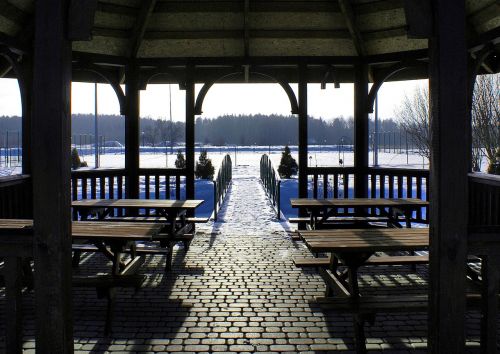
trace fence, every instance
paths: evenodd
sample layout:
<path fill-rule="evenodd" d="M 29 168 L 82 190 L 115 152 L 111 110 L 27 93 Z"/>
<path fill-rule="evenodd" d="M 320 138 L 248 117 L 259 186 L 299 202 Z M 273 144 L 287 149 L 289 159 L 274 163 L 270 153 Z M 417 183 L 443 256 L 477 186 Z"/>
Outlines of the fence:
<path fill-rule="evenodd" d="M 280 219 L 281 217 L 280 194 L 280 189 L 281 181 L 278 172 L 274 168 L 270 159 L 269 156 L 264 154 L 261 158 L 260 163 L 260 177 L 264 188 L 267 194 L 271 200 L 275 209 L 277 213 L 277 218 Z"/>
<path fill-rule="evenodd" d="M 228 153 L 224 158 L 218 170 L 216 179 L 213 180 L 214 196 L 214 220 L 216 221 L 218 216 L 218 212 L 224 200 L 227 191 L 231 183 L 232 179 L 232 162 Z"/>

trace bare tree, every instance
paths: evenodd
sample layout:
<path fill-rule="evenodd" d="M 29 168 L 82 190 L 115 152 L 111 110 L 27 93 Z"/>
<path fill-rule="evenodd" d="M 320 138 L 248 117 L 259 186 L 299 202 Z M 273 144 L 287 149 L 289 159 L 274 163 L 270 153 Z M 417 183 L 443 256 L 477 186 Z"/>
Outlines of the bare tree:
<path fill-rule="evenodd" d="M 478 76 L 475 85 L 472 106 L 472 124 L 473 128 L 474 142 L 486 157 L 488 161 L 488 173 L 493 173 L 500 174 L 500 80 L 500 75 L 488 75 Z"/>
<path fill-rule="evenodd" d="M 418 151 L 418 154 L 429 159 L 430 157 L 430 143 L 429 120 L 429 93 L 427 87 L 418 87 L 415 91 L 412 96 L 405 96 L 401 105 L 395 112 L 396 116 L 399 120 L 404 130 L 410 135 L 412 142 L 416 147 Z"/>

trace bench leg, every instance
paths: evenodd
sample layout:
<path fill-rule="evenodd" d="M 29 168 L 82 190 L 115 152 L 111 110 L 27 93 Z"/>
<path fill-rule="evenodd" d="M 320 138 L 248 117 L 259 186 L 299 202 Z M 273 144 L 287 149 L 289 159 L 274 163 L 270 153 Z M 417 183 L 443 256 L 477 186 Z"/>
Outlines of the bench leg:
<path fill-rule="evenodd" d="M 74 268 L 78 268 L 81 257 L 81 251 L 76 250 L 74 251 L 73 252 L 72 263 L 72 267 Z"/>
<path fill-rule="evenodd" d="M 366 347 L 366 341 L 364 329 L 364 320 L 362 316 L 357 314 L 356 314 L 354 315 L 353 316 L 354 338 L 356 353 L 359 354 L 364 354 L 367 352 Z"/>
<path fill-rule="evenodd" d="M 166 256 L 166 258 L 165 271 L 169 271 L 172 269 L 173 255 L 173 248 L 174 244 L 173 242 L 169 242 L 167 246 L 168 252 L 168 253 Z"/>
<path fill-rule="evenodd" d="M 115 301 L 116 289 L 112 287 L 107 287 L 105 288 L 97 288 L 98 298 L 106 297 L 107 301 L 106 317 L 105 322 L 105 335 L 110 335 L 112 331 L 112 325 L 115 305 Z"/>

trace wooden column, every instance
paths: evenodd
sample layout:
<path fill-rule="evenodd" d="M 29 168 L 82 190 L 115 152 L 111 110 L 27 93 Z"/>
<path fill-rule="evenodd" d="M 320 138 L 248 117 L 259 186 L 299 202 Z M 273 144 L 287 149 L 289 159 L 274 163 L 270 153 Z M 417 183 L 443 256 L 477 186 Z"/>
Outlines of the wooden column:
<path fill-rule="evenodd" d="M 465 293 L 465 268 L 467 248 L 468 200 L 468 144 L 464 143 L 469 135 L 469 129 L 467 109 L 467 64 L 465 30 L 465 0 L 436 0 L 432 2 L 434 23 L 433 34 L 429 42 L 430 71 L 431 133 L 430 190 L 430 265 L 429 294 L 429 348 L 431 353 L 463 353 L 465 341 L 464 331 Z"/>
<path fill-rule="evenodd" d="M 368 100 L 368 65 L 365 63 L 357 63 L 354 68 L 355 69 L 354 92 L 354 122 L 355 126 L 354 133 L 354 162 L 355 172 L 354 185 L 355 197 L 368 197 L 368 183 L 367 170 L 369 162 L 369 150 L 368 137 L 369 133 L 368 116 L 367 104 Z"/>
<path fill-rule="evenodd" d="M 125 127 L 125 167 L 127 175 L 126 186 L 126 198 L 139 198 L 139 158 L 140 151 L 139 146 L 140 138 L 140 96 L 139 73 L 139 69 L 135 63 L 130 63 L 126 69 L 126 86 L 125 84 L 126 98 Z"/>
<path fill-rule="evenodd" d="M 186 199 L 194 199 L 195 195 L 194 175 L 195 161 L 195 114 L 194 110 L 195 104 L 195 86 L 193 78 L 193 67 L 187 67 L 186 88 L 186 124 L 185 128 L 186 152 Z"/>
<path fill-rule="evenodd" d="M 308 116 L 307 99 L 308 98 L 307 87 L 308 80 L 307 73 L 307 64 L 300 64 L 299 67 L 298 100 L 299 109 L 298 120 L 298 163 L 299 167 L 298 178 L 298 198 L 307 198 L 308 194 L 307 183 L 308 149 L 308 124 L 307 120 Z M 299 210 L 299 214 L 303 214 L 303 210 Z"/>
<path fill-rule="evenodd" d="M 71 166 L 70 159 L 70 139 L 71 127 L 70 114 L 71 44 L 67 39 L 67 11 L 69 1 L 37 0 L 35 5 L 34 76 L 32 131 L 32 173 L 33 179 L 34 253 L 35 271 L 34 276 L 35 290 L 36 338 L 36 353 L 71 353 L 73 349 L 72 291 L 71 280 L 72 273 L 71 262 L 72 241 L 71 236 L 70 179 Z"/>
<path fill-rule="evenodd" d="M 25 56 L 22 65 L 23 76 L 19 85 L 21 93 L 22 105 L 22 174 L 31 174 L 31 127 L 32 105 L 33 72 L 33 59 L 29 56 Z"/>

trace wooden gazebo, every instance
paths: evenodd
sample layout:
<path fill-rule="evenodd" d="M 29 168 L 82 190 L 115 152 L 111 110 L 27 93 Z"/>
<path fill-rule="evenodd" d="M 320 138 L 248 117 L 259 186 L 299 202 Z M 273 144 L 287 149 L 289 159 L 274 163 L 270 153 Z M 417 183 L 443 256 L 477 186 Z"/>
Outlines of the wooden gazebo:
<path fill-rule="evenodd" d="M 355 196 L 368 196 L 369 176 L 406 173 L 370 170 L 368 159 L 368 120 L 377 91 L 385 80 L 430 79 L 432 145 L 430 179 L 430 219 L 429 344 L 432 353 L 459 353 L 464 352 L 465 266 L 468 253 L 493 254 L 500 250 L 499 229 L 498 179 L 470 176 L 471 125 L 470 112 L 471 94 L 476 74 L 499 72 L 500 26 L 500 3 L 496 0 L 309 0 L 234 0 L 216 1 L 194 0 L 9 0 L 0 2 L 0 57 L 0 75 L 18 78 L 22 100 L 23 124 L 23 177 L 0 181 L 1 217 L 34 217 L 33 247 L 23 248 L 18 255 L 33 254 L 35 265 L 36 347 L 37 353 L 64 353 L 73 351 L 71 307 L 71 181 L 80 178 L 104 179 L 119 174 L 124 180 L 124 195 L 130 198 L 139 197 L 139 176 L 156 174 L 186 176 L 186 198 L 194 198 L 194 156 L 195 116 L 201 114 L 204 97 L 213 84 L 227 82 L 275 82 L 281 85 L 290 99 L 292 113 L 298 115 L 299 155 L 299 197 L 307 197 L 307 178 L 327 172 L 307 168 L 307 83 L 319 84 L 353 82 L 355 94 L 355 164 L 351 172 L 355 177 Z M 71 175 L 70 158 L 71 131 L 70 108 L 70 81 L 107 82 L 115 89 L 125 121 L 125 169 L 112 175 L 97 171 L 83 176 Z M 186 170 L 144 171 L 139 168 L 139 93 L 149 83 L 176 83 L 186 91 Z M 495 329 L 498 286 L 498 261 L 492 255 L 484 264 L 489 285 L 484 302 L 484 348 L 493 352 L 496 347 Z M 12 253 L 8 253 L 12 275 L 21 266 Z M 16 245 L 0 243 L 0 257 L 7 252 Z M 298 82 L 298 98 L 289 84 Z M 196 98 L 195 83 L 204 85 Z M 14 307 L 19 297 L 8 299 Z"/>

